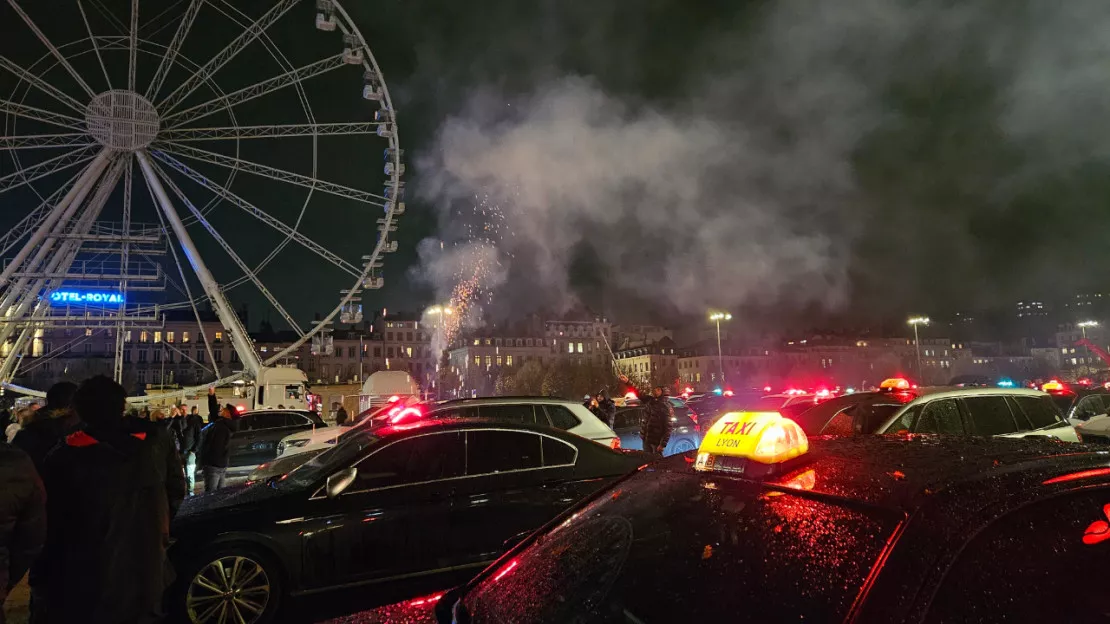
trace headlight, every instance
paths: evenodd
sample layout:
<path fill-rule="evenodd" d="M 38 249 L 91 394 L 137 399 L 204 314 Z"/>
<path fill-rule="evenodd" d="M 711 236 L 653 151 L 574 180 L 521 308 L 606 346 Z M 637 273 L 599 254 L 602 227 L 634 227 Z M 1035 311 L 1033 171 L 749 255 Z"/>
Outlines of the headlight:
<path fill-rule="evenodd" d="M 280 443 L 282 446 L 296 448 L 302 447 L 308 444 L 310 440 L 308 439 L 296 439 L 285 442 Z"/>

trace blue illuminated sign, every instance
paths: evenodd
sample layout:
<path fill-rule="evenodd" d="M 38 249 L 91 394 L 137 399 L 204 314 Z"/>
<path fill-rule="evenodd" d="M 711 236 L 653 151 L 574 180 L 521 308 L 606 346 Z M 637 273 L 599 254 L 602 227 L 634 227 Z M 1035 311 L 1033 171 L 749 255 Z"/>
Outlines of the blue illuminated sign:
<path fill-rule="evenodd" d="M 117 292 L 73 291 L 54 291 L 49 296 L 50 301 L 55 304 L 122 304 L 126 301 L 124 294 Z"/>

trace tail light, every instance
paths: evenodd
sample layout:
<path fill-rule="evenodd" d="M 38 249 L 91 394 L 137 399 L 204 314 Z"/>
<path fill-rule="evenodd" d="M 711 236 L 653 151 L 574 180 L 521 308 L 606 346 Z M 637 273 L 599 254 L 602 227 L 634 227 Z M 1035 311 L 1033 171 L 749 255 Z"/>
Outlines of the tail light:
<path fill-rule="evenodd" d="M 618 438 L 612 438 L 610 442 L 610 445 L 611 449 L 617 450 L 621 448 L 620 439 Z"/>

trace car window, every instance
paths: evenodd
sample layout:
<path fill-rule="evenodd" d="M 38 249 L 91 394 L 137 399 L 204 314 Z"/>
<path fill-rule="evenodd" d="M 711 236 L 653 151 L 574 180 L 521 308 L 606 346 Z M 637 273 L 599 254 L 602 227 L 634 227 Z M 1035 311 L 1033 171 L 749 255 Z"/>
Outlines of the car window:
<path fill-rule="evenodd" d="M 287 412 L 287 426 L 308 426 L 314 423 L 307 417 L 301 414 L 289 412 Z"/>
<path fill-rule="evenodd" d="M 561 405 L 543 405 L 552 427 L 562 430 L 569 430 L 579 425 L 580 421 L 569 409 Z"/>
<path fill-rule="evenodd" d="M 1103 404 L 1102 397 L 1098 395 L 1089 395 L 1079 400 L 1073 413 L 1072 417 L 1083 420 L 1087 420 L 1094 416 L 1101 414 L 1105 414 L 1106 410 Z"/>
<path fill-rule="evenodd" d="M 461 606 L 474 622 L 512 622 L 523 624 L 556 622 L 623 623 L 772 621 L 831 622 L 844 620 L 900 518 L 876 509 L 865 509 L 787 494 L 761 499 L 747 483 L 719 482 L 711 496 L 703 495 L 699 477 L 690 473 L 644 472 L 631 476 L 609 495 L 600 497 L 539 536 L 499 568 L 491 570 L 461 598 Z"/>
<path fill-rule="evenodd" d="M 913 425 L 917 415 L 921 409 L 922 405 L 917 405 L 907 409 L 881 433 L 898 433 L 904 431 L 908 432 L 913 430 Z"/>
<path fill-rule="evenodd" d="M 250 418 L 249 430 L 256 431 L 279 428 L 287 426 L 288 422 L 287 413 L 283 412 L 264 412 L 251 415 Z"/>
<path fill-rule="evenodd" d="M 531 433 L 513 431 L 477 430 L 466 432 L 466 474 L 473 475 L 493 473 L 542 467 L 542 459 L 541 436 Z"/>
<path fill-rule="evenodd" d="M 627 409 L 618 411 L 615 418 L 615 427 L 619 429 L 638 428 L 643 416 L 643 409 L 639 408 Z"/>
<path fill-rule="evenodd" d="M 967 397 L 962 400 L 969 414 L 972 431 L 973 435 L 987 436 L 1011 433 L 1019 430 L 1004 396 L 981 396 L 979 397 Z"/>
<path fill-rule="evenodd" d="M 400 440 L 372 454 L 358 464 L 356 481 L 349 490 L 354 491 L 417 483 L 461 476 L 465 475 L 465 455 L 464 438 L 462 432 L 444 432 Z"/>
<path fill-rule="evenodd" d="M 905 405 L 901 403 L 892 404 L 888 403 L 866 403 L 853 407 L 846 411 L 853 419 L 854 433 L 870 434 L 875 433 L 877 429 L 900 409 Z"/>
<path fill-rule="evenodd" d="M 929 607 L 926 622 L 976 622 L 997 621 L 1009 614 L 1015 620 L 1034 622 L 1104 622 L 1106 610 L 1103 594 L 1096 589 L 1076 591 L 1086 580 L 1103 578 L 1110 553 L 1110 533 L 1107 529 L 1110 490 L 1103 488 L 1054 498 L 1019 509 L 983 528 L 962 550 L 947 572 Z"/>
<path fill-rule="evenodd" d="M 1070 410 L 1075 398 L 1075 394 L 1069 393 L 1053 393 L 1050 395 L 1052 400 L 1056 405 L 1062 414 L 1067 415 Z"/>
<path fill-rule="evenodd" d="M 954 398 L 929 402 L 922 410 L 913 432 L 920 433 L 926 433 L 960 435 L 965 433 L 958 406 Z"/>
<path fill-rule="evenodd" d="M 574 446 L 559 440 L 545 436 L 541 436 L 542 441 L 543 465 L 547 467 L 567 465 L 572 465 L 576 462 L 577 450 Z"/>
<path fill-rule="evenodd" d="M 1019 396 L 1011 398 L 1029 421 L 1033 428 L 1040 428 L 1060 423 L 1061 419 L 1056 407 L 1051 398 L 1034 396 Z M 1096 395 L 1088 398 L 1098 398 Z M 1098 402 L 1099 408 L 1102 402 Z M 1101 411 L 1097 413 L 1105 413 Z"/>
<path fill-rule="evenodd" d="M 819 433 L 823 435 L 850 435 L 854 433 L 853 428 L 853 419 L 848 410 L 843 410 L 835 415 L 823 428 Z"/>
<path fill-rule="evenodd" d="M 428 415 L 429 417 L 447 419 L 474 419 L 479 417 L 479 408 L 475 406 L 469 406 L 465 407 L 451 407 L 435 411 Z"/>
<path fill-rule="evenodd" d="M 488 419 L 503 422 L 522 423 L 535 424 L 535 418 L 533 406 L 529 404 L 517 404 L 513 405 L 483 405 L 478 408 L 479 416 L 484 419 Z"/>

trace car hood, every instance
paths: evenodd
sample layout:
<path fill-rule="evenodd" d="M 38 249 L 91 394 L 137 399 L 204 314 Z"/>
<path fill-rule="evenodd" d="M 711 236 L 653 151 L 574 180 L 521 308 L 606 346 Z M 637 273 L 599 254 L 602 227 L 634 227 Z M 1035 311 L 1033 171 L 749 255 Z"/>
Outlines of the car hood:
<path fill-rule="evenodd" d="M 287 444 L 293 440 L 309 440 L 309 444 L 323 443 L 336 438 L 346 432 L 351 431 L 351 428 L 339 427 L 324 427 L 300 432 L 284 437 L 281 441 Z"/>
<path fill-rule="evenodd" d="M 188 498 L 183 502 L 174 519 L 174 524 L 191 522 L 200 518 L 206 517 L 216 512 L 223 512 L 230 509 L 251 508 L 285 496 L 294 489 L 290 487 L 275 487 L 266 483 L 259 483 L 250 485 L 241 485 L 222 488 L 218 491 Z"/>
<path fill-rule="evenodd" d="M 1076 429 L 1081 433 L 1089 432 L 1094 434 L 1107 435 L 1110 431 L 1110 416 L 1106 415 L 1097 415 L 1092 417 L 1088 420 L 1079 424 L 1075 425 Z"/>
<path fill-rule="evenodd" d="M 443 596 L 444 592 L 421 597 L 325 621 L 321 624 L 437 624 L 435 610 L 437 603 Z"/>

